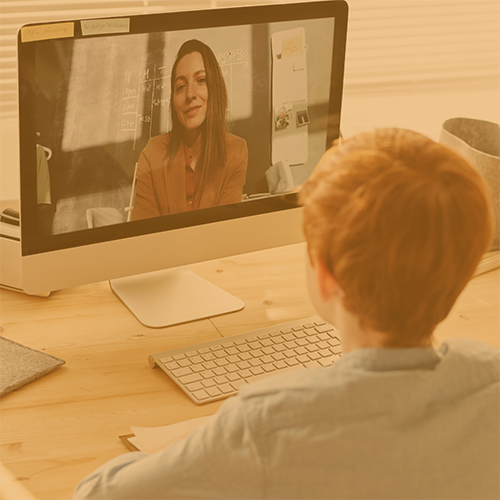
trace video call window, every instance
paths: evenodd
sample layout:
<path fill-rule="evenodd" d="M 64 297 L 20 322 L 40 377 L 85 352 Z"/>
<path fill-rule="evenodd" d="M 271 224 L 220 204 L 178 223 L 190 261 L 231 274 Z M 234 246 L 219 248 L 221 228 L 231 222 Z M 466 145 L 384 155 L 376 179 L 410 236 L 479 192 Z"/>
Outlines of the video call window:
<path fill-rule="evenodd" d="M 36 66 L 37 195 L 40 232 L 53 235 L 85 231 L 95 228 L 254 201 L 297 191 L 309 175 L 326 148 L 334 36 L 334 18 L 176 31 L 43 41 L 36 46 L 36 60 L 45 62 Z"/>

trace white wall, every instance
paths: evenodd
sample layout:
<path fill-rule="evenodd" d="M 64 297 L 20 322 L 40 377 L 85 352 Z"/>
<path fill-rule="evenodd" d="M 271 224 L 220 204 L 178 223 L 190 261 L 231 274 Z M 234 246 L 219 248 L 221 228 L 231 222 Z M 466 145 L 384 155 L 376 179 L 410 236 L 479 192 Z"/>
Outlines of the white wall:
<path fill-rule="evenodd" d="M 4 118 L 0 119 L 0 200 L 19 200 L 19 146 L 18 123 L 17 118 L 13 117 L 11 118 Z"/>

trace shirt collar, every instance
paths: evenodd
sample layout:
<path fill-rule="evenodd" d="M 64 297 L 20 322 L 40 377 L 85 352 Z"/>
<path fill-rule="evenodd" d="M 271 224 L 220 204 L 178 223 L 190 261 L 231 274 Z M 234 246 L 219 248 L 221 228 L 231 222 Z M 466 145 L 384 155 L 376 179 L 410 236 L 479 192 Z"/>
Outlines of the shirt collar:
<path fill-rule="evenodd" d="M 443 349 L 436 350 L 432 347 L 392 348 L 382 348 L 368 347 L 366 348 L 359 348 L 342 355 L 342 359 L 335 363 L 335 367 L 341 369 L 360 369 L 368 371 L 389 371 L 402 370 L 425 369 L 430 370 L 435 368 L 441 360 L 444 354 Z"/>

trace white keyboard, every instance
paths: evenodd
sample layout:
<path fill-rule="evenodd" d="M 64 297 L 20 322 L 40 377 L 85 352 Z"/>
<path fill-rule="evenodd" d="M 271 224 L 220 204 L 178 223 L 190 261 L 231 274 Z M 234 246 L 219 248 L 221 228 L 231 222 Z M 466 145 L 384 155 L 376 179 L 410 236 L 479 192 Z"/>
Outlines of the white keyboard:
<path fill-rule="evenodd" d="M 149 356 L 149 363 L 152 368 L 158 365 L 197 405 L 222 399 L 236 394 L 241 386 L 270 375 L 314 367 L 328 367 L 341 357 L 341 345 L 337 331 L 318 316 L 291 322 L 173 350 L 161 352 Z"/>

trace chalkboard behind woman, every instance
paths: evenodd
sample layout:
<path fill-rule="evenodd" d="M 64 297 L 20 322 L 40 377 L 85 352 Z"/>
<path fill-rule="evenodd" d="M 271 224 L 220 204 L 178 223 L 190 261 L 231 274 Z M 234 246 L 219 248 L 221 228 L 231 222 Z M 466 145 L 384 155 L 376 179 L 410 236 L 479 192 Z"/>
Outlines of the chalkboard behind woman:
<path fill-rule="evenodd" d="M 171 106 L 172 128 L 170 132 L 150 139 L 140 156 L 137 177 L 137 183 L 133 219 L 136 220 L 234 203 L 241 201 L 246 174 L 248 158 L 246 141 L 227 132 L 225 117 L 227 106 L 227 92 L 221 70 L 213 51 L 201 41 L 189 40 L 180 47 L 171 72 Z"/>

